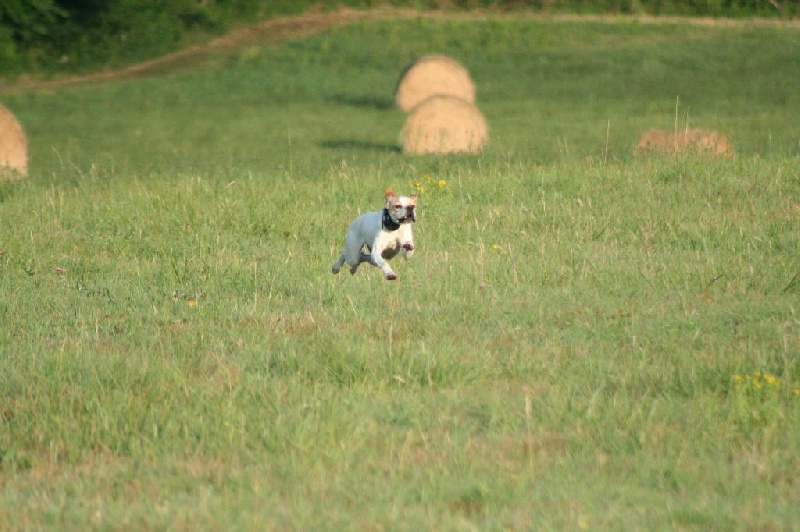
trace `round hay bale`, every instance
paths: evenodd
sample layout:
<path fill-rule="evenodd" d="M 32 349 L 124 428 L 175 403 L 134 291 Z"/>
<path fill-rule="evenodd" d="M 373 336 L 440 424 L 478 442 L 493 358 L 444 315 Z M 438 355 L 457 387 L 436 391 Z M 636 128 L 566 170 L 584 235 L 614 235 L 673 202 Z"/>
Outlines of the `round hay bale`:
<path fill-rule="evenodd" d="M 725 135 L 713 130 L 693 129 L 687 129 L 675 131 L 653 129 L 644 134 L 637 143 L 636 147 L 637 151 L 650 151 L 674 154 L 689 151 L 715 156 L 723 156 L 728 157 L 733 154 L 733 149 L 728 139 Z"/>
<path fill-rule="evenodd" d="M 21 126 L 13 114 L 0 104 L 0 180 L 11 180 L 16 179 L 27 174 L 27 142 L 25 134 Z"/>
<path fill-rule="evenodd" d="M 434 95 L 445 95 L 457 97 L 472 104 L 475 100 L 475 86 L 467 70 L 454 59 L 441 55 L 429 55 L 421 58 L 405 69 L 398 83 L 396 91 L 396 104 L 407 113 L 420 103 Z"/>
<path fill-rule="evenodd" d="M 408 116 L 401 134 L 401 139 L 404 152 L 411 154 L 468 152 L 474 153 L 480 150 L 486 143 L 488 134 L 485 119 L 475 105 L 459 98 L 448 96 L 433 96 L 416 106 Z"/>

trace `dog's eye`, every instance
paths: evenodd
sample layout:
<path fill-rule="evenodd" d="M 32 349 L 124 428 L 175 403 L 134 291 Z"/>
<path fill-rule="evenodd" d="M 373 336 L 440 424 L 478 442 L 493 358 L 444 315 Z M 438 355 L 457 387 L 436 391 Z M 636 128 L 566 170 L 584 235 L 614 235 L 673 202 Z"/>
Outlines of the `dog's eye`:
<path fill-rule="evenodd" d="M 395 207 L 395 209 L 399 209 L 398 210 L 403 208 L 404 207 L 400 204 L 397 204 Z"/>

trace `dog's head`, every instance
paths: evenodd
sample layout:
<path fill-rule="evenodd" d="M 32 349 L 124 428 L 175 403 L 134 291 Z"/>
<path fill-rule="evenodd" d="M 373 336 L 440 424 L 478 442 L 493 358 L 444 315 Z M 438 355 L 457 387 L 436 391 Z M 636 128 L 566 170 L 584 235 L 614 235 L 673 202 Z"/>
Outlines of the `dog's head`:
<path fill-rule="evenodd" d="M 390 188 L 385 191 L 385 209 L 393 222 L 399 224 L 416 222 L 416 213 L 418 194 L 413 194 L 410 196 L 399 196 Z"/>

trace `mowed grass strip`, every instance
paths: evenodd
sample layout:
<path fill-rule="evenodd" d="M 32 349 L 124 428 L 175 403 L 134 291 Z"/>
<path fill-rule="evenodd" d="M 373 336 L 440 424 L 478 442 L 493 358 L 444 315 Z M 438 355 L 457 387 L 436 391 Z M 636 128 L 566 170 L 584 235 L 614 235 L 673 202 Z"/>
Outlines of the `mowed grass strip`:
<path fill-rule="evenodd" d="M 786 80 L 796 74 L 797 30 L 517 21 L 419 21 L 364 23 L 276 46 L 249 49 L 221 70 L 9 98 L 7 104 L 26 126 L 33 154 L 28 181 L 0 187 L 0 454 L 3 471 L 0 520 L 20 528 L 215 528 L 292 527 L 341 528 L 534 528 L 791 527 L 797 518 L 800 418 L 800 322 L 796 319 L 800 181 L 796 129 L 789 112 L 800 96 Z M 490 129 L 489 146 L 479 157 L 403 157 L 396 148 L 404 114 L 393 107 L 393 84 L 408 59 L 432 51 L 452 54 L 471 70 Z M 399 280 L 390 284 L 373 268 L 331 276 L 348 221 L 380 206 L 385 187 L 422 193 L 415 258 L 395 265 Z M 696 127 L 723 130 L 737 149 L 735 158 L 633 156 L 637 136 L 649 128 Z"/>

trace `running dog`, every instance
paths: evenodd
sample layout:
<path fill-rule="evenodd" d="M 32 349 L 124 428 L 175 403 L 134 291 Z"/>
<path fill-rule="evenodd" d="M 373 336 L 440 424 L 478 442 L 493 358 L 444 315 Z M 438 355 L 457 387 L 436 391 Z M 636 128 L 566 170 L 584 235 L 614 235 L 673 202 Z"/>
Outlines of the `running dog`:
<path fill-rule="evenodd" d="M 337 274 L 345 262 L 349 265 L 351 274 L 355 274 L 360 263 L 367 262 L 381 269 L 387 280 L 396 280 L 397 276 L 387 262 L 400 252 L 405 260 L 412 257 L 414 250 L 412 226 L 416 219 L 416 211 L 418 195 L 399 196 L 390 188 L 385 191 L 385 204 L 383 210 L 364 214 L 355 219 L 347 229 L 344 248 L 339 259 L 332 267 L 333 274 Z M 362 252 L 365 246 L 368 253 Z"/>

